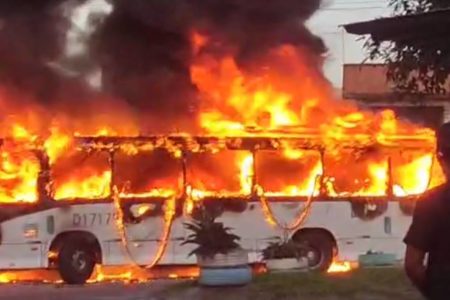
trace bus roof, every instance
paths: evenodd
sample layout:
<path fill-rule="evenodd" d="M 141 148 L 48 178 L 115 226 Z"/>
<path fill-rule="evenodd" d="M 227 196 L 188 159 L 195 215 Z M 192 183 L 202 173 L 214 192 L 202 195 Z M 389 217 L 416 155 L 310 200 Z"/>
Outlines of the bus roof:
<path fill-rule="evenodd" d="M 136 147 L 162 148 L 173 149 L 173 148 L 196 152 L 209 149 L 221 149 L 255 151 L 260 150 L 300 149 L 311 150 L 324 150 L 332 144 L 334 147 L 347 148 L 370 148 L 370 147 L 430 150 L 434 148 L 434 138 L 417 135 L 395 135 L 380 137 L 376 137 L 366 134 L 356 134 L 344 136 L 340 136 L 340 140 L 325 139 L 321 136 L 317 134 L 283 134 L 285 135 L 229 136 L 195 135 L 160 135 L 128 137 L 77 137 L 78 144 L 84 148 L 99 149 L 119 147 L 125 145 L 132 145 Z"/>
<path fill-rule="evenodd" d="M 222 150 L 226 149 L 251 151 L 264 150 L 299 149 L 320 151 L 329 148 L 366 149 L 368 148 L 398 148 L 408 150 L 432 150 L 435 146 L 434 136 L 427 134 L 418 134 L 414 135 L 406 134 L 387 135 L 353 134 L 340 134 L 338 139 L 314 132 L 292 133 L 274 133 L 238 135 L 199 135 L 179 134 L 132 136 L 74 136 L 76 146 L 86 150 L 105 150 L 131 146 L 137 149 L 174 149 L 195 152 L 199 152 L 211 149 Z M 28 149 L 42 149 L 43 144 L 35 141 L 31 142 L 24 141 L 22 146 Z M 8 141 L 17 142 L 14 138 L 1 138 L 0 145 Z"/>

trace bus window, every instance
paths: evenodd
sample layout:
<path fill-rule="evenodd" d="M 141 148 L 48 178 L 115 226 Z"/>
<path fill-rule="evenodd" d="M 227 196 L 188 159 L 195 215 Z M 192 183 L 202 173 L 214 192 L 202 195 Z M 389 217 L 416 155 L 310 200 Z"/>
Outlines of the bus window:
<path fill-rule="evenodd" d="M 223 151 L 216 153 L 193 153 L 189 154 L 187 172 L 188 183 L 192 189 L 201 195 L 202 193 L 209 195 L 215 194 L 223 196 L 230 194 L 250 195 L 251 191 L 253 168 L 253 161 L 251 153 L 247 151 Z"/>
<path fill-rule="evenodd" d="M 30 203 L 38 201 L 37 188 L 37 180 L 40 169 L 40 165 L 38 159 L 32 152 L 25 150 L 20 145 L 5 142 L 0 149 L 1 160 L 0 163 L 0 203 L 21 203 L 26 202 Z"/>
<path fill-rule="evenodd" d="M 110 190 L 111 172 L 108 160 L 108 153 L 104 152 L 96 152 L 73 151 L 65 154 L 57 159 L 52 166 L 52 173 L 54 196 L 56 200 L 77 198 L 96 199 L 104 198 L 110 195 Z"/>
<path fill-rule="evenodd" d="M 122 198 L 131 197 L 153 197 L 162 196 L 167 197 L 179 193 L 179 183 L 181 176 L 182 167 L 180 159 L 176 158 L 170 153 L 163 149 L 156 149 L 152 151 L 141 152 L 131 155 L 121 152 L 117 152 L 115 158 L 114 179 Z"/>
<path fill-rule="evenodd" d="M 313 194 L 318 196 L 320 189 L 320 184 L 316 180 L 317 175 L 322 174 L 322 165 L 319 151 L 295 150 L 286 150 L 284 151 L 261 151 L 257 152 L 256 161 L 256 179 L 258 184 L 264 191 L 267 196 L 307 196 Z"/>
<path fill-rule="evenodd" d="M 411 195 L 417 195 L 422 193 L 428 189 L 443 183 L 445 179 L 441 169 L 438 163 L 431 152 L 415 151 L 401 151 L 391 154 L 392 168 L 393 194 L 400 197 Z"/>
<path fill-rule="evenodd" d="M 325 182 L 328 195 L 333 197 L 340 196 L 361 196 L 365 197 L 378 196 L 382 196 L 387 195 L 389 178 L 388 171 L 388 155 L 377 150 L 368 148 L 370 149 L 347 150 L 343 150 L 338 153 L 325 152 L 324 160 L 325 170 Z"/>

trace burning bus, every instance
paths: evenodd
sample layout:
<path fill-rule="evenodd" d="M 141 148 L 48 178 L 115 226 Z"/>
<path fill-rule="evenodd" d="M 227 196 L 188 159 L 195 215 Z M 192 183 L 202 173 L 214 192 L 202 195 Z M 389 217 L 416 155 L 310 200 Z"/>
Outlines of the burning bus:
<path fill-rule="evenodd" d="M 125 43 L 115 37 L 115 33 L 127 35 L 135 26 L 116 26 L 125 14 L 139 12 L 140 18 L 148 1 L 138 1 L 141 6 L 123 10 L 135 1 L 122 1 L 115 9 L 110 23 L 106 22 L 107 50 L 101 55 L 102 71 L 113 87 L 119 86 L 133 95 L 142 90 L 150 110 L 142 111 L 103 91 L 80 93 L 68 89 L 55 96 L 56 103 L 36 98 L 50 95 L 8 85 L 0 85 L 0 223 L 0 269 L 56 269 L 67 283 L 83 283 L 89 278 L 96 263 L 107 266 L 141 266 L 147 270 L 157 265 L 194 263 L 187 255 L 191 249 L 181 244 L 186 235 L 182 225 L 191 215 L 197 205 L 211 206 L 221 210 L 220 219 L 240 236 L 252 262 L 261 261 L 260 251 L 275 238 L 282 236 L 310 245 L 309 264 L 312 269 L 326 270 L 335 258 L 353 260 L 370 250 L 394 253 L 401 260 L 403 251 L 401 240 L 410 222 L 415 201 L 425 191 L 441 183 L 444 178 L 434 157 L 435 139 L 433 130 L 399 119 L 389 110 L 378 113 L 361 110 L 351 102 L 337 98 L 321 70 L 325 48 L 320 39 L 313 36 L 303 24 L 320 6 L 320 1 L 277 1 L 260 5 L 260 1 L 233 1 L 233 7 L 222 7 L 224 1 L 187 1 L 181 6 L 169 1 L 150 5 L 149 13 L 154 12 L 152 37 L 162 40 L 153 49 L 152 74 L 143 73 L 145 58 L 122 48 L 135 40 L 134 36 Z M 139 69 L 136 73 L 121 73 L 127 67 Z M 188 9 L 193 11 L 185 20 L 179 21 Z M 145 88 L 152 83 L 152 94 Z M 162 14 L 157 8 L 164 5 Z"/>
<path fill-rule="evenodd" d="M 243 248 L 249 252 L 251 262 L 261 262 L 260 252 L 268 243 L 282 235 L 309 244 L 308 261 L 311 269 L 327 270 L 336 256 L 345 260 L 355 260 L 359 254 L 374 251 L 395 253 L 400 260 L 404 251 L 400 241 L 409 224 L 413 207 L 418 195 L 436 183 L 439 173 L 432 154 L 433 140 L 426 131 L 420 135 L 390 135 L 378 140 L 364 134 L 342 136 L 338 148 L 326 146 L 317 131 L 303 128 L 285 128 L 284 130 L 260 132 L 248 129 L 245 135 L 227 136 L 204 135 L 100 136 L 69 137 L 56 135 L 43 142 L 32 139 L 2 139 L 2 183 L 0 269 L 15 269 L 56 268 L 67 283 L 83 283 L 90 277 L 96 263 L 108 266 L 134 265 L 149 269 L 156 265 L 174 264 L 179 265 L 195 263 L 187 256 L 191 249 L 181 244 L 186 234 L 182 226 L 189 218 L 198 203 L 220 210 L 220 220 L 241 236 Z M 65 152 L 56 158 L 50 145 L 65 143 Z M 340 152 L 338 161 L 336 151 Z"/>

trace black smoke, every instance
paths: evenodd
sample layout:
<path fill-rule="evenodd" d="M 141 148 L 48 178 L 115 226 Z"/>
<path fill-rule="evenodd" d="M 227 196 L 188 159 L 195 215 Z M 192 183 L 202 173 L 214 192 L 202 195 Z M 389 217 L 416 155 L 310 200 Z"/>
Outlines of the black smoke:
<path fill-rule="evenodd" d="M 101 67 L 103 74 L 103 92 L 125 100 L 138 110 L 166 118 L 181 114 L 191 116 L 195 111 L 197 100 L 195 87 L 190 80 L 189 66 L 193 58 L 190 41 L 192 31 L 196 30 L 210 36 L 213 41 L 205 51 L 217 52 L 232 51 L 238 62 L 243 65 L 274 47 L 285 44 L 301 47 L 318 56 L 322 55 L 326 50 L 323 42 L 306 28 L 305 23 L 321 5 L 319 0 L 109 0 L 114 8 L 89 39 L 89 61 Z M 16 1 L 0 0 L 0 84 L 7 84 L 32 93 L 42 102 L 58 101 L 61 90 L 68 88 L 83 93 L 81 80 L 65 77 L 48 66 L 49 62 L 57 60 L 61 55 L 67 22 L 60 9 L 66 0 L 20 0 Z M 83 1 L 71 0 L 74 5 Z"/>
<path fill-rule="evenodd" d="M 60 81 L 59 76 L 47 67 L 47 63 L 57 57 L 60 51 L 59 41 L 62 33 L 64 18 L 53 10 L 61 2 L 56 0 L 45 0 L 15 1 L 1 0 L 0 5 L 0 84 L 13 87 L 19 90 L 31 91 L 39 100 L 44 101 L 49 98 L 54 88 Z"/>

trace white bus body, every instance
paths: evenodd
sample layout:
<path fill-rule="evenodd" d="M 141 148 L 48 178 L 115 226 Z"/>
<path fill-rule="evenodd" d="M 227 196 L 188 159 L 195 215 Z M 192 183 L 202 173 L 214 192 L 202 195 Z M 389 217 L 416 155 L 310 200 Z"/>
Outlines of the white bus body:
<path fill-rule="evenodd" d="M 114 202 L 111 196 L 104 199 L 88 199 L 53 200 L 44 187 L 50 171 L 40 174 L 43 178 L 40 184 L 39 203 L 27 204 L 9 204 L 13 213 L 1 215 L 0 270 L 45 268 L 72 269 L 72 263 L 78 263 L 83 268 L 87 263 L 100 263 L 107 266 L 135 264 L 145 266 L 153 263 L 162 242 L 162 234 L 166 225 L 163 211 L 142 218 L 135 222 L 124 222 L 124 229 L 120 227 L 121 220 L 117 221 L 118 212 L 128 215 L 135 209 L 142 205 L 159 205 L 160 209 L 170 199 L 148 198 L 118 199 L 121 204 L 129 203 L 117 211 L 117 198 Z M 367 198 L 343 197 L 334 198 L 321 195 L 314 196 L 309 213 L 305 221 L 298 229 L 288 232 L 277 226 L 273 226 L 266 219 L 266 211 L 256 195 L 233 200 L 245 205 L 245 209 L 235 212 L 225 209 L 219 219 L 241 238 L 240 245 L 248 251 L 250 262 L 260 262 L 262 250 L 271 242 L 287 234 L 296 241 L 306 241 L 315 246 L 316 251 L 310 258 L 310 266 L 326 270 L 335 254 L 341 260 L 357 260 L 358 256 L 369 251 L 395 254 L 398 260 L 403 259 L 404 248 L 402 239 L 411 221 L 411 211 L 404 208 L 404 203 L 412 203 L 413 199 L 397 198 L 388 196 Z M 181 245 L 188 234 L 182 224 L 191 220 L 189 214 L 179 213 L 174 217 L 166 248 L 157 264 L 195 264 L 195 258 L 187 255 L 193 249 L 193 245 Z M 290 224 L 306 206 L 306 199 L 280 198 L 268 199 L 274 217 L 282 224 Z M 71 283 L 83 283 L 91 274 L 72 277 L 71 273 L 66 272 L 63 279 Z M 89 255 L 79 249 L 89 249 Z M 111 155 L 110 164 L 113 171 L 113 160 Z M 6 214 L 9 208 L 3 208 L 2 212 Z M 215 199 L 216 203 L 225 200 Z M 184 196 L 176 200 L 183 201 Z M 21 212 L 18 208 L 25 207 Z M 113 153 L 107 148 L 107 153 Z"/>
<path fill-rule="evenodd" d="M 101 252 L 101 263 L 105 265 L 120 265 L 133 264 L 146 265 L 151 263 L 159 246 L 164 224 L 164 216 L 150 217 L 137 224 L 126 224 L 125 228 L 127 239 L 126 246 L 122 243 L 115 217 L 115 208 L 113 203 L 90 203 L 86 204 L 76 204 L 45 210 L 16 217 L 1 224 L 2 234 L 2 242 L 0 246 L 0 269 L 7 269 L 49 268 L 49 253 L 54 242 L 58 237 L 71 232 L 91 234 L 98 241 Z M 342 200 L 313 203 L 309 216 L 299 231 L 292 232 L 290 236 L 309 230 L 315 230 L 329 234 L 335 240 L 340 260 L 357 260 L 358 256 L 371 250 L 397 254 L 397 259 L 402 259 L 404 250 L 402 239 L 411 221 L 411 217 L 404 214 L 399 207 L 399 201 L 389 201 L 387 211 L 373 220 L 365 221 L 352 214 L 351 202 Z M 241 237 L 241 246 L 248 250 L 251 262 L 261 262 L 260 253 L 267 243 L 284 234 L 283 230 L 268 224 L 259 202 L 250 202 L 245 212 L 225 212 L 219 219 Z M 187 257 L 192 246 L 180 244 L 187 234 L 183 226 L 183 222 L 189 221 L 189 217 L 179 217 L 174 220 L 168 245 L 159 264 L 195 264 L 195 257 Z M 297 202 L 283 202 L 281 203 L 271 203 L 275 216 L 283 222 L 290 223 L 304 204 Z"/>

